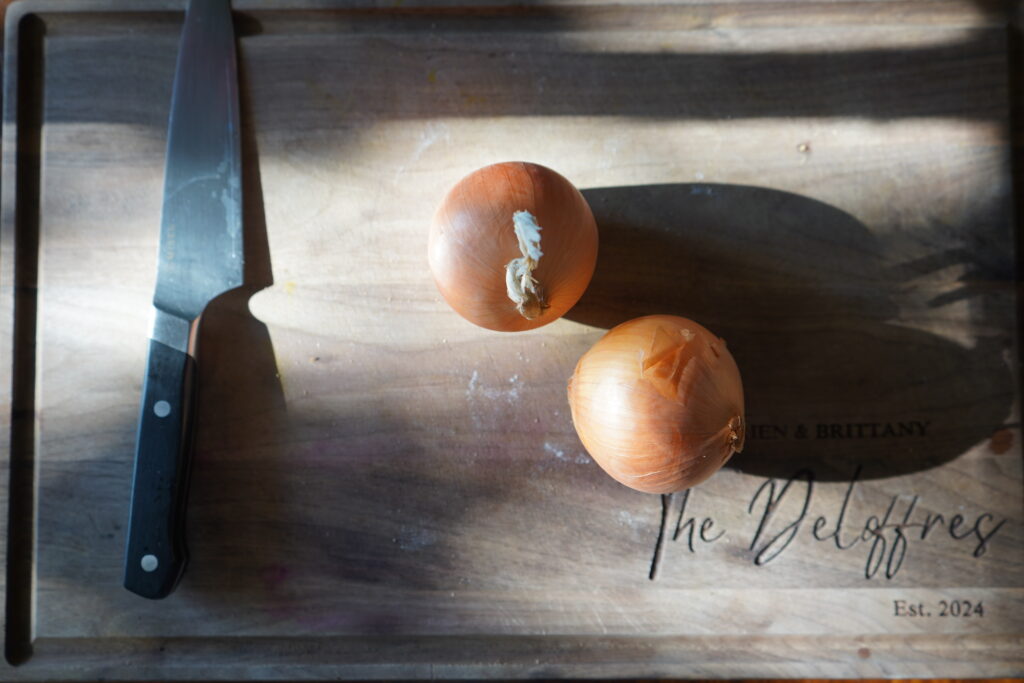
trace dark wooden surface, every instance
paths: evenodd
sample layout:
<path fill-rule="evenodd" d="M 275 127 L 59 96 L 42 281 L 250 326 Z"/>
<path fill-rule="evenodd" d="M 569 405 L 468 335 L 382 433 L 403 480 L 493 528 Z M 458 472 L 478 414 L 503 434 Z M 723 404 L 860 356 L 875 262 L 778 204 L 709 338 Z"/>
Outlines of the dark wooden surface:
<path fill-rule="evenodd" d="M 162 603 L 144 602 L 120 588 L 120 563 L 157 235 L 166 121 L 180 12 L 72 1 L 37 6 L 43 90 L 19 111 L 8 60 L 0 276 L 3 289 L 2 358 L 34 358 L 36 373 L 4 371 L 4 499 L 22 514 L 9 518 L 14 555 L 6 554 L 7 645 L 25 658 L 5 679 L 623 676 L 679 677 L 1020 675 L 1024 552 L 1016 348 L 1016 270 L 1010 118 L 1011 46 L 999 5 L 964 2 L 640 5 L 622 8 L 555 3 L 543 9 L 377 8 L 308 11 L 289 4 L 238 3 L 247 165 L 247 289 L 215 302 L 203 320 L 199 430 L 189 520 L 192 565 L 178 592 Z M 654 312 L 691 316 L 725 338 L 744 375 L 752 431 L 746 452 L 703 486 L 665 500 L 628 491 L 605 476 L 582 450 L 569 419 L 564 386 L 579 355 L 616 322 Z M 430 282 L 425 255 L 428 218 L 447 187 L 472 168 L 511 157 L 544 163 L 576 182 L 592 205 L 602 235 L 597 275 L 582 302 L 564 319 L 530 334 L 506 335 L 476 329 L 447 309 Z M 40 161 L 38 202 L 14 145 Z M 983 615 L 940 617 L 950 600 L 983 605 Z M 14 248 L 16 231 L 38 239 L 38 263 Z M 11 326 L 34 300 L 38 314 L 23 338 Z M 660 563 L 650 577 L 657 540 L 663 530 Z M 758 532 L 770 494 L 778 504 Z"/>

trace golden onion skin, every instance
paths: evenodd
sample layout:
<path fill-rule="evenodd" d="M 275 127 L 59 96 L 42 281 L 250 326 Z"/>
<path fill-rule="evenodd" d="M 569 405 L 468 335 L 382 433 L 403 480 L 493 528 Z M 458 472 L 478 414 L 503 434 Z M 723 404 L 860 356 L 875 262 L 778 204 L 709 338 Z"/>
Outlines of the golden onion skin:
<path fill-rule="evenodd" d="M 503 162 L 478 169 L 459 181 L 448 193 L 434 215 L 429 233 L 428 260 L 435 284 L 447 303 L 464 318 L 484 328 L 501 331 L 519 331 L 533 329 L 557 320 L 579 300 L 590 281 L 596 264 L 598 242 L 597 227 L 589 205 L 572 183 L 556 172 L 541 165 L 524 162 Z M 513 227 L 513 213 L 528 210 L 541 228 L 540 246 L 543 252 L 533 276 L 544 290 L 546 306 L 536 318 L 528 319 L 517 310 L 506 289 L 506 265 L 521 254 Z"/>
<path fill-rule="evenodd" d="M 707 479 L 743 447 L 745 426 L 743 389 L 739 370 L 724 341 L 696 322 L 678 316 L 656 315 L 633 319 L 610 330 L 582 356 L 569 383 L 568 394 L 573 423 L 586 450 L 609 475 L 626 486 L 646 493 L 667 493 L 687 489 Z"/>

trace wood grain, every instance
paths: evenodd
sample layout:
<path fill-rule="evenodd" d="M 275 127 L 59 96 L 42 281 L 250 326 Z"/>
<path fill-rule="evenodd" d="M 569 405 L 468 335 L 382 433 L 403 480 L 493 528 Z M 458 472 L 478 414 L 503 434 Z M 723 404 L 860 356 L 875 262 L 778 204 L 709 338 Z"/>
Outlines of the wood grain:
<path fill-rule="evenodd" d="M 8 24 L 0 272 L 3 370 L 3 509 L 13 511 L 4 590 L 20 621 L 7 617 L 8 645 L 22 637 L 24 663 L 3 668 L 3 679 L 496 677 L 1007 676 L 1024 672 L 1024 521 L 1017 371 L 1016 265 L 1007 32 L 995 3 L 815 3 L 804 18 L 767 3 L 605 6 L 559 2 L 544 8 L 328 6 L 238 2 L 246 151 L 246 287 L 211 304 L 202 322 L 199 431 L 189 511 L 190 568 L 179 590 L 163 603 L 144 602 L 119 587 L 129 480 L 155 261 L 167 111 L 180 21 L 179 3 L 134 6 L 68 2 L 31 5 Z M 569 417 L 564 386 L 578 357 L 612 324 L 651 312 L 692 316 L 726 339 L 743 372 L 752 427 L 746 452 L 703 486 L 665 499 L 631 492 L 605 476 L 580 446 Z M 429 216 L 448 187 L 471 169 L 510 158 L 554 167 L 583 190 L 602 231 L 598 271 L 585 297 L 563 320 L 512 336 L 474 328 L 445 307 L 425 267 Z M 18 59 L 30 48 L 12 24 L 30 14 L 41 23 L 42 97 L 18 89 Z M 38 263 L 18 238 L 38 238 Z M 664 539 L 657 573 L 650 572 L 659 533 Z M 39 171 L 19 155 L 36 146 Z M 38 291 L 35 320 L 23 311 Z"/>

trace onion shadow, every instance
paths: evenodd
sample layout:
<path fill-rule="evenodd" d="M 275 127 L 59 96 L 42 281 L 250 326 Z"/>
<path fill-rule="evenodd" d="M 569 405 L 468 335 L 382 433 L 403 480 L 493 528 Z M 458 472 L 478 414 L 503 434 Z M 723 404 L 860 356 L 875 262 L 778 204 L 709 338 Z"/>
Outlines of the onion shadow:
<path fill-rule="evenodd" d="M 928 469 L 950 461 L 1000 430 L 1010 414 L 1014 387 L 1007 358 L 1012 348 L 1013 310 L 1012 238 L 1000 211 L 972 227 L 973 243 L 901 260 L 871 230 L 851 215 L 817 200 L 773 189 L 725 184 L 668 184 L 584 190 L 598 222 L 601 242 L 597 267 L 590 287 L 566 318 L 605 329 L 643 314 L 675 314 L 696 320 L 726 340 L 742 371 L 749 425 L 745 450 L 727 466 L 768 477 L 786 477 L 808 468 L 822 481 L 888 477 Z M 968 319 L 950 320 L 955 332 L 969 334 L 970 344 L 910 326 L 945 306 L 965 300 Z M 952 291 L 927 284 L 951 266 L 961 266 L 967 273 Z"/>

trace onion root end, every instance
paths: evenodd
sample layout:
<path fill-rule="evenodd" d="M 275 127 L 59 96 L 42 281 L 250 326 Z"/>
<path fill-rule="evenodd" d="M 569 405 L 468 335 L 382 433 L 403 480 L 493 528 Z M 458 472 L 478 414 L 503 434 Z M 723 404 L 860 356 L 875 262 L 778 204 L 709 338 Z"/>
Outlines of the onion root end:
<path fill-rule="evenodd" d="M 515 303 L 517 311 L 526 319 L 532 320 L 540 316 L 548 306 L 543 288 L 533 276 L 533 272 L 538 265 L 543 253 L 540 248 L 540 232 L 542 228 L 538 225 L 534 216 L 527 211 L 516 211 L 513 215 L 513 225 L 521 255 L 506 264 L 506 288 L 509 299 Z"/>

